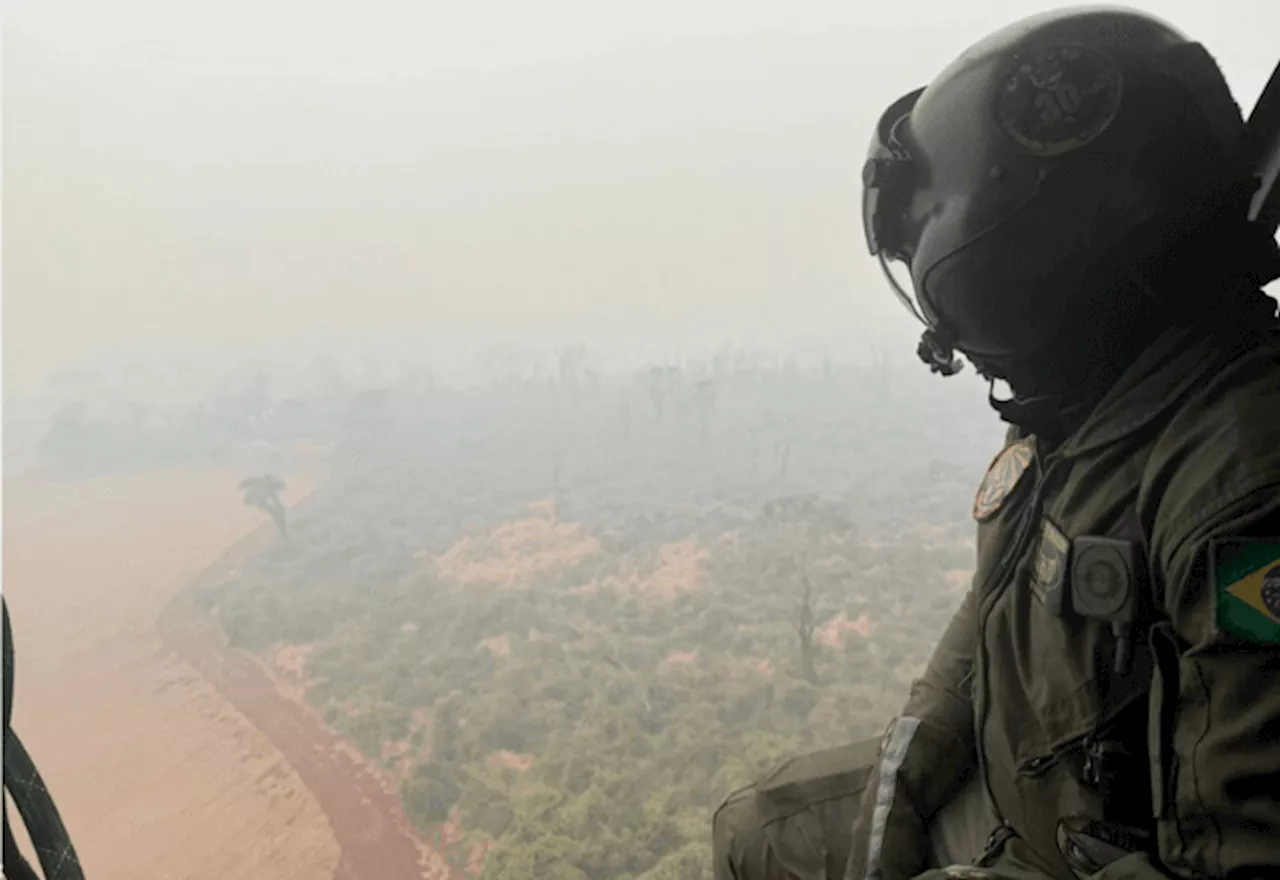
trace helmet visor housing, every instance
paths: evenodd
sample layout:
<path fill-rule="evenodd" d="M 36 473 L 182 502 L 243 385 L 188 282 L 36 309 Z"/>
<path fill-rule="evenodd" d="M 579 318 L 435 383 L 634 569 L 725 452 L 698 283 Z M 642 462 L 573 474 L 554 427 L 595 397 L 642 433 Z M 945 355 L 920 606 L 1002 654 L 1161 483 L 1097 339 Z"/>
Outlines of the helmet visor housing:
<path fill-rule="evenodd" d="M 862 221 L 868 252 L 878 260 L 893 291 L 906 308 L 923 323 L 929 324 L 918 302 L 909 278 L 905 284 L 899 281 L 891 269 L 890 262 L 897 261 L 909 266 L 911 257 L 911 236 L 907 233 L 908 213 L 914 189 L 917 184 L 917 165 L 902 135 L 911 110 L 925 89 L 920 88 L 900 98 L 885 111 L 876 127 L 863 170 Z"/>

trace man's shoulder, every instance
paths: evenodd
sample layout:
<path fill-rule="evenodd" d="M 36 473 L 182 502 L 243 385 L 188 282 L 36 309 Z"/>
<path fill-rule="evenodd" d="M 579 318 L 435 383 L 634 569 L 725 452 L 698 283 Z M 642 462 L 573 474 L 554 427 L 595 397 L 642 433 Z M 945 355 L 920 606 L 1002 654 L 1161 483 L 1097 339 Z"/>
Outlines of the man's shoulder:
<path fill-rule="evenodd" d="M 1271 495 L 1266 491 L 1280 486 L 1280 335 L 1269 335 L 1238 351 L 1224 352 L 1218 363 L 1164 421 L 1150 450 L 1144 470 L 1141 501 L 1145 518 L 1151 526 L 1153 544 L 1162 545 L 1167 554 L 1177 549 L 1170 545 L 1213 532 L 1216 525 L 1240 513 L 1253 502 L 1264 507 L 1280 499 L 1280 493 Z"/>

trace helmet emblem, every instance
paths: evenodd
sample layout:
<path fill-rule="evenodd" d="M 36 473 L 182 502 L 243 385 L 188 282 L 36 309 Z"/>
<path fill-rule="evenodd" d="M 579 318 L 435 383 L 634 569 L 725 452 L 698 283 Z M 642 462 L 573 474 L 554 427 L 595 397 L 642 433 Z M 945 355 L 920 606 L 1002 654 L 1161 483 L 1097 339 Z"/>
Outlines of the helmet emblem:
<path fill-rule="evenodd" d="M 1102 53 L 1079 46 L 1058 44 L 1040 47 L 1018 56 L 1010 66 L 997 96 L 996 115 L 1000 129 L 1027 152 L 1047 156 L 1060 154 L 1084 146 L 1106 130 L 1118 113 L 1121 90 L 1121 77 L 1114 64 Z"/>

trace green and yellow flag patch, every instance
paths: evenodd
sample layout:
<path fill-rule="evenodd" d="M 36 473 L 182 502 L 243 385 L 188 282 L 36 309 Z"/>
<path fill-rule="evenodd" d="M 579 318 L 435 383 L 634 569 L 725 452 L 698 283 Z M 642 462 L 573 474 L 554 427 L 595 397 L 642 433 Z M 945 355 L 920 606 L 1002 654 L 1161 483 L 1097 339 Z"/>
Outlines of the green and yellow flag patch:
<path fill-rule="evenodd" d="M 1219 630 L 1253 642 L 1280 644 L 1280 539 L 1227 538 L 1214 542 L 1212 557 L 1213 574 L 1216 597 L 1216 622 Z"/>

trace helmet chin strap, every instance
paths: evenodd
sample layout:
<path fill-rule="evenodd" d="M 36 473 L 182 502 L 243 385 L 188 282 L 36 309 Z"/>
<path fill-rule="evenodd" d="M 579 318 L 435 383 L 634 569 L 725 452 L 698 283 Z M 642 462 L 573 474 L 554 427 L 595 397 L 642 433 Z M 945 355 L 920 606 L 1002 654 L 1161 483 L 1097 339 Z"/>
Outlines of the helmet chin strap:
<path fill-rule="evenodd" d="M 1017 428 L 1023 436 L 1034 436 L 1046 452 L 1056 448 L 1077 432 L 1089 417 L 1103 393 L 1103 389 L 1073 393 L 1053 393 L 1024 397 L 1014 396 L 1008 399 L 997 399 L 994 388 L 995 380 L 991 378 L 988 399 L 990 404 L 1004 422 Z"/>
<path fill-rule="evenodd" d="M 996 378 L 988 376 L 989 384 L 988 401 L 1005 422 L 1015 426 L 1028 435 L 1035 435 L 1050 445 L 1055 445 L 1065 439 L 1088 413 L 1093 401 L 1093 397 L 1083 396 L 1074 398 L 1060 394 L 1051 394 L 1022 398 L 1016 396 L 1003 400 L 997 399 L 994 389 Z"/>
<path fill-rule="evenodd" d="M 1028 393 L 1010 385 L 1011 397 L 1004 399 L 997 398 L 995 387 L 997 381 L 1008 381 L 1002 368 L 994 363 L 985 363 L 983 358 L 967 355 L 977 374 L 988 382 L 988 402 L 1003 421 L 1020 429 L 1026 435 L 1035 435 L 1050 446 L 1060 443 L 1087 414 L 1096 398 L 1081 387 L 1070 390 L 1042 390 Z M 921 342 L 920 351 L 923 360 L 927 346 L 939 344 L 936 339 Z M 934 371 L 952 375 L 939 368 Z M 951 355 L 948 346 L 945 354 Z"/>

